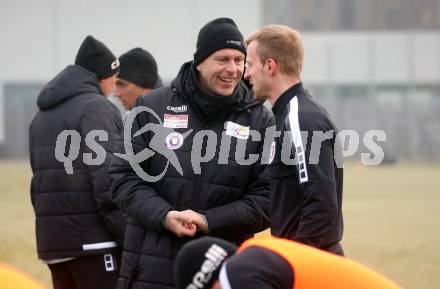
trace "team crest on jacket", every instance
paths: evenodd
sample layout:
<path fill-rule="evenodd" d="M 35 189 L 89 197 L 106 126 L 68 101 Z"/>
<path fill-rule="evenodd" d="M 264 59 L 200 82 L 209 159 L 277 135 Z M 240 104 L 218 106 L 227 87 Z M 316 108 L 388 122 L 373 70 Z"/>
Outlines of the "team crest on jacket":
<path fill-rule="evenodd" d="M 171 132 L 166 138 L 166 144 L 169 149 L 174 150 L 178 149 L 179 148 L 183 145 L 183 139 L 184 139 L 183 135 L 177 132 Z"/>

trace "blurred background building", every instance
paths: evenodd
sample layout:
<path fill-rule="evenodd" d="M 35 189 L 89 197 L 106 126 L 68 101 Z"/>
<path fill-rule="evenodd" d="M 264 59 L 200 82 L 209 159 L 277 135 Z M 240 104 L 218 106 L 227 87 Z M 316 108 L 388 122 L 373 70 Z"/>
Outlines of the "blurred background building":
<path fill-rule="evenodd" d="M 216 17 L 225 16 L 233 18 L 245 36 L 265 24 L 274 23 L 285 24 L 297 29 L 302 33 L 305 43 L 305 61 L 303 81 L 312 93 L 331 113 L 340 129 L 354 129 L 360 134 L 360 142 L 367 130 L 385 130 L 388 140 L 382 144 L 387 161 L 404 160 L 419 161 L 440 160 L 440 63 L 440 0 L 279 0 L 207 1 L 199 0 L 177 1 L 130 0 L 126 1 L 106 0 L 73 1 L 63 0 L 1 0 L 0 5 L 0 60 L 2 64 L 0 71 L 0 158 L 25 158 L 28 154 L 28 126 L 37 109 L 36 98 L 43 85 L 67 65 L 72 63 L 80 44 L 87 34 L 91 34 L 103 42 L 118 55 L 136 46 L 140 46 L 150 51 L 157 60 L 161 77 L 166 84 L 176 75 L 182 63 L 191 59 L 194 52 L 197 34 L 202 25 Z"/>
<path fill-rule="evenodd" d="M 411 0 L 277 0 L 263 2 L 263 23 L 282 23 L 301 30 L 305 40 L 305 54 L 304 83 L 329 111 L 341 129 L 355 129 L 362 136 L 367 130 L 376 129 L 385 130 L 388 140 L 383 144 L 386 160 L 391 161 L 398 159 L 417 161 L 440 160 L 440 0 L 415 1 Z"/>

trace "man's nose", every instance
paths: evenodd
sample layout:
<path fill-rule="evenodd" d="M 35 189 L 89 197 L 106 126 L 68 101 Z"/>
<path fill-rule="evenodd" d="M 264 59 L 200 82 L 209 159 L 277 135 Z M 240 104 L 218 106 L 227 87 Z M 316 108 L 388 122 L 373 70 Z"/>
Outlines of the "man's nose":
<path fill-rule="evenodd" d="M 226 71 L 232 74 L 236 73 L 238 68 L 237 69 L 237 64 L 232 60 L 230 61 L 228 61 L 226 65 Z"/>

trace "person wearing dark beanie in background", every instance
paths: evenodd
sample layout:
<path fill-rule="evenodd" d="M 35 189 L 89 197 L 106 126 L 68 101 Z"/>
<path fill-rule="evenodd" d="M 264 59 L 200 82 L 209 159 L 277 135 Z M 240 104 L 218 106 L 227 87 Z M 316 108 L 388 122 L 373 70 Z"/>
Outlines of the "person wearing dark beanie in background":
<path fill-rule="evenodd" d="M 388 279 L 356 262 L 347 259 L 294 241 L 274 237 L 252 238 L 245 242 L 238 248 L 233 244 L 218 238 L 205 237 L 187 243 L 178 254 L 175 264 L 176 289 L 314 289 L 403 289 Z"/>
<path fill-rule="evenodd" d="M 119 73 L 117 77 L 116 84 L 115 96 L 120 99 L 125 109 L 129 110 L 134 104 L 139 96 L 149 92 L 154 89 L 162 86 L 161 80 L 158 74 L 158 69 L 156 61 L 152 55 L 147 51 L 141 48 L 134 48 L 123 54 L 119 57 L 120 65 Z"/>
<path fill-rule="evenodd" d="M 123 124 L 118 110 L 105 96 L 112 93 L 119 68 L 119 61 L 105 45 L 91 36 L 87 36 L 80 47 L 74 65 L 69 65 L 57 75 L 43 88 L 38 97 L 37 104 L 39 109 L 30 126 L 30 160 L 33 173 L 31 184 L 31 199 L 36 218 L 36 236 L 38 257 L 48 265 L 51 272 L 54 289 L 100 289 L 115 288 L 119 270 L 121 250 L 126 220 L 122 213 L 112 199 L 109 177 L 107 173 L 115 144 L 122 141 Z"/>
<path fill-rule="evenodd" d="M 161 176 L 160 180 L 142 177 L 136 174 L 129 161 L 116 158 L 109 172 L 113 180 L 112 186 L 115 200 L 128 216 L 128 220 L 120 278 L 117 288 L 169 289 L 174 288 L 173 272 L 174 260 L 180 248 L 189 240 L 206 235 L 222 237 L 238 245 L 252 235 L 269 227 L 269 212 L 270 204 L 269 181 L 264 172 L 265 165 L 260 162 L 248 163 L 235 157 L 238 143 L 245 143 L 243 152 L 246 156 L 260 154 L 263 149 L 264 131 L 274 122 L 269 110 L 253 98 L 252 93 L 242 81 L 246 51 L 242 35 L 233 20 L 228 18 L 219 18 L 209 22 L 200 29 L 194 60 L 183 64 L 177 76 L 170 86 L 160 88 L 138 98 L 127 119 L 133 118 L 131 144 L 135 154 L 144 151 L 155 140 L 152 133 L 138 134 L 139 130 L 159 121 L 153 115 L 160 117 L 159 131 L 153 134 L 167 136 L 158 142 L 166 146 L 164 150 L 140 162 L 139 167 L 150 176 Z M 209 129 L 219 145 L 222 136 L 231 146 L 223 155 L 208 151 L 205 138 L 198 137 Z M 179 164 L 169 166 L 164 156 L 174 154 Z M 197 166 L 193 156 L 212 155 Z M 258 131 L 262 136 L 260 140 L 250 137 L 250 131 Z M 136 112 L 148 108 L 155 113 Z M 121 145 L 118 152 L 125 153 L 125 148 Z"/>

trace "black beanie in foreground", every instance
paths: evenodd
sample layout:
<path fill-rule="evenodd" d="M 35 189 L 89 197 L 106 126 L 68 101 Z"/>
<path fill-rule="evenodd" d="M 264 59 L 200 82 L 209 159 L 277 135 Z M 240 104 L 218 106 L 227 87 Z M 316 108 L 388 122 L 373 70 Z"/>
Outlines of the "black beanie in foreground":
<path fill-rule="evenodd" d="M 81 66 L 91 72 L 95 74 L 99 80 L 105 79 L 118 73 L 119 69 L 119 61 L 114 55 L 104 44 L 93 37 L 89 35 L 85 39 L 81 45 L 76 56 L 75 65 Z"/>
<path fill-rule="evenodd" d="M 158 80 L 158 71 L 157 64 L 153 56 L 147 51 L 141 48 L 134 48 L 123 54 L 119 58 L 120 64 L 120 68 L 119 73 L 117 77 L 122 79 L 135 84 L 141 87 L 153 89 Z"/>
<path fill-rule="evenodd" d="M 206 289 L 210 289 L 216 280 L 218 279 L 221 266 L 225 260 L 235 254 L 237 246 L 227 241 L 218 238 L 210 237 L 202 237 L 202 238 L 191 241 L 184 245 L 177 255 L 175 266 L 175 284 L 177 289 L 186 289 L 192 283 L 194 288 Z"/>
<path fill-rule="evenodd" d="M 226 18 L 218 18 L 211 21 L 204 25 L 199 32 L 196 46 L 197 50 L 194 56 L 194 62 L 196 66 L 217 50 L 227 48 L 237 49 L 241 51 L 246 55 L 246 48 L 244 43 L 243 36 L 232 19 Z"/>

